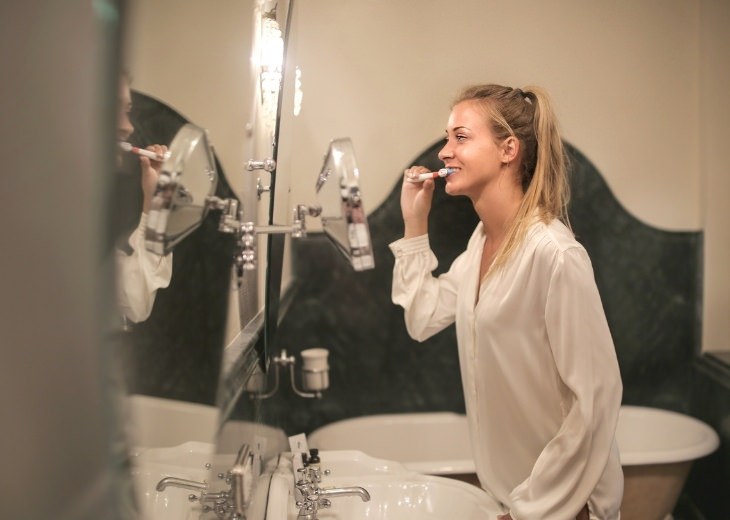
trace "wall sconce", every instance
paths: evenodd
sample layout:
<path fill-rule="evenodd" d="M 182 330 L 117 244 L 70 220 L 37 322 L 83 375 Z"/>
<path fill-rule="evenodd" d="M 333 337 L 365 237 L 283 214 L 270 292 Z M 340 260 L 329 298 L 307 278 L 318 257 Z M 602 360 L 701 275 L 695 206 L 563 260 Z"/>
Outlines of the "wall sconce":
<path fill-rule="evenodd" d="M 266 392 L 267 374 L 258 370 L 248 378 L 246 389 L 253 399 L 265 399 L 274 395 L 278 391 L 280 378 L 279 372 L 281 367 L 288 367 L 291 386 L 294 392 L 301 397 L 308 398 L 322 398 L 322 392 L 329 387 L 328 350 L 323 348 L 312 348 L 301 351 L 303 364 L 301 371 L 302 384 L 304 391 L 298 389 L 295 380 L 295 370 L 296 360 L 294 356 L 287 356 L 286 350 L 282 350 L 280 355 L 272 358 L 274 370 L 274 385 L 271 391 Z"/>

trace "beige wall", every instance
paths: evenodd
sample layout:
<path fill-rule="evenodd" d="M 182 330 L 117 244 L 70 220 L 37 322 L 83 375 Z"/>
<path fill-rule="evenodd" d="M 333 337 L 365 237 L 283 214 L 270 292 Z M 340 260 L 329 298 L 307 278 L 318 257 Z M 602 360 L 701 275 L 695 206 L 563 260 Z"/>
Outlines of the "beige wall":
<path fill-rule="evenodd" d="M 376 203 L 392 188 L 393 175 L 409 164 L 410 159 L 443 134 L 450 99 L 461 86 L 475 82 L 494 82 L 517 86 L 539 83 L 551 92 L 567 139 L 583 151 L 605 176 L 621 202 L 635 215 L 648 223 L 673 229 L 697 229 L 701 224 L 700 187 L 696 177 L 699 155 L 699 2 L 633 1 L 601 2 L 578 0 L 556 2 L 460 0 L 343 2 L 336 0 L 298 1 L 299 34 L 295 46 L 296 60 L 302 71 L 304 102 L 301 116 L 295 119 L 297 164 L 314 169 L 321 157 L 308 149 L 323 150 L 328 138 L 350 134 L 358 150 L 367 196 Z"/>
<path fill-rule="evenodd" d="M 279 173 L 291 175 L 291 203 L 315 203 L 313 185 L 330 138 L 351 136 L 357 153 L 366 207 L 375 208 L 392 188 L 398 175 L 425 147 L 442 136 L 451 97 L 463 85 L 476 82 L 494 82 L 517 86 L 540 84 L 550 91 L 567 140 L 579 148 L 598 168 L 619 200 L 632 214 L 648 224 L 671 230 L 706 230 L 705 349 L 730 349 L 730 275 L 730 240 L 724 226 L 730 216 L 725 200 L 730 193 L 722 150 L 728 139 L 728 68 L 726 56 L 730 48 L 728 2 L 709 0 L 623 0 L 604 2 L 579 0 L 494 2 L 485 0 L 297 0 L 288 67 L 301 69 L 303 101 L 300 115 L 292 116 L 290 99 L 285 100 Z M 210 131 L 229 177 L 238 175 L 246 154 L 245 124 L 251 116 L 247 81 L 252 1 L 217 1 L 215 10 L 190 3 L 183 10 L 170 0 L 147 1 L 143 4 L 165 4 L 180 20 L 179 31 L 197 31 L 200 44 L 181 57 L 170 49 L 176 33 L 167 29 L 136 45 L 137 63 L 144 63 L 143 71 L 135 71 L 135 85 L 168 100 Z M 188 78 L 195 86 L 212 83 L 216 88 L 212 98 L 198 88 L 186 91 L 155 68 L 164 59 L 166 72 L 189 67 Z"/>
<path fill-rule="evenodd" d="M 131 70 L 134 88 L 163 100 L 193 122 L 209 130 L 212 140 L 228 178 L 235 188 L 243 186 L 243 163 L 248 160 L 246 124 L 250 121 L 253 103 L 252 84 L 250 66 L 254 0 L 217 0 L 213 3 L 193 2 L 181 2 L 174 0 L 131 0 L 127 2 L 129 23 L 126 31 L 125 62 Z"/>
<path fill-rule="evenodd" d="M 699 168 L 703 200 L 702 207 L 703 225 L 705 232 L 704 313 L 703 346 L 705 350 L 719 350 L 730 351 L 730 231 L 727 226 L 730 221 L 730 167 L 728 163 L 728 147 L 730 143 L 730 62 L 728 58 L 730 46 L 730 2 L 723 0 L 706 0 L 701 3 L 701 20 L 700 93 L 701 141 Z"/>

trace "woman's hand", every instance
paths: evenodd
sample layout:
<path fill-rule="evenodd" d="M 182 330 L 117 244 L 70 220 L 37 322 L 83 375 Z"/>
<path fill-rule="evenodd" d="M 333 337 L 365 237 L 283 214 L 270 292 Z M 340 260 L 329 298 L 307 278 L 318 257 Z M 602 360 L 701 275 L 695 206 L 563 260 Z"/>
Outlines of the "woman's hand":
<path fill-rule="evenodd" d="M 401 194 L 401 207 L 405 228 L 404 238 L 411 238 L 428 233 L 428 216 L 430 211 L 435 185 L 433 178 L 422 182 L 409 182 L 408 179 L 417 177 L 420 173 L 426 173 L 431 171 L 422 166 L 414 166 L 405 170 L 403 184 Z"/>
<path fill-rule="evenodd" d="M 159 155 L 160 160 L 153 160 L 140 155 L 140 161 L 142 172 L 141 182 L 143 193 L 143 212 L 148 213 L 151 206 L 151 202 L 155 192 L 163 162 L 162 158 L 167 151 L 167 146 L 163 145 L 151 145 L 145 149 Z"/>

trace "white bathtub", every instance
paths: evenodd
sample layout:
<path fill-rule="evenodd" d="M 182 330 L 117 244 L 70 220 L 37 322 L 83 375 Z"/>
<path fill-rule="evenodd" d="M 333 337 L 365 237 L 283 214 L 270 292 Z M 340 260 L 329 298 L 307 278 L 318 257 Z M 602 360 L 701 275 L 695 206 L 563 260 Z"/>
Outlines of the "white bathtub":
<path fill-rule="evenodd" d="M 673 509 L 693 460 L 713 452 L 719 446 L 719 437 L 709 426 L 689 416 L 654 408 L 623 406 L 620 412 L 616 436 L 626 479 L 622 520 L 643 519 L 664 519 Z M 476 483 L 465 416 L 453 413 L 427 413 L 374 415 L 343 420 L 321 427 L 307 436 L 310 447 L 326 450 L 356 449 L 378 458 L 399 461 L 410 469 L 428 474 L 451 476 Z"/>
<path fill-rule="evenodd" d="M 125 397 L 125 410 L 127 421 L 127 433 L 131 445 L 136 448 L 161 448 L 177 446 L 185 442 L 194 441 L 204 443 L 214 443 L 216 438 L 219 410 L 213 406 L 183 401 L 155 397 L 138 394 L 131 394 Z"/>
<path fill-rule="evenodd" d="M 309 447 L 327 450 L 342 450 L 357 449 L 377 458 L 401 462 L 409 469 L 422 473 L 436 475 L 470 474 L 475 472 L 469 444 L 469 433 L 464 415 L 446 412 L 433 413 L 390 414 L 359 417 L 340 421 L 319 428 L 308 436 Z"/>
<path fill-rule="evenodd" d="M 719 438 L 715 431 L 703 422 L 683 414 L 654 408 L 623 406 L 620 411 L 616 436 L 625 477 L 624 497 L 622 507 L 622 520 L 645 519 L 649 520 L 670 518 L 692 465 L 693 461 L 712 453 L 719 445 Z"/>

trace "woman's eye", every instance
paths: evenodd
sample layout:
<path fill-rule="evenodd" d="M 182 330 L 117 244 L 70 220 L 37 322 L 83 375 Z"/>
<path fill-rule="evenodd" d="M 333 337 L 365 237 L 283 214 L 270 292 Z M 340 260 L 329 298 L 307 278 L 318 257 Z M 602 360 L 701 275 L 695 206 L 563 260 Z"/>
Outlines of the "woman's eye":
<path fill-rule="evenodd" d="M 464 135 L 457 135 L 456 138 L 457 141 L 460 142 L 465 140 L 466 138 L 466 136 Z"/>

